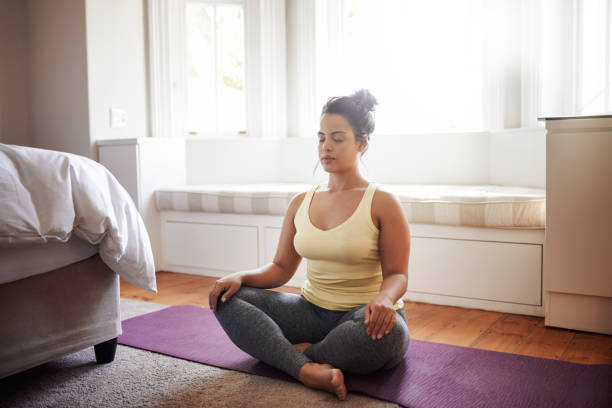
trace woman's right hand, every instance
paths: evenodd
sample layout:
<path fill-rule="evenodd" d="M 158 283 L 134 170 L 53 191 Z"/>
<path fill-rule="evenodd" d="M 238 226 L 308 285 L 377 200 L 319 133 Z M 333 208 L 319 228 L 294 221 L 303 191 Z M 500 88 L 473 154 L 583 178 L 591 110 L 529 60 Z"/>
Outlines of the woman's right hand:
<path fill-rule="evenodd" d="M 242 285 L 242 274 L 238 272 L 227 276 L 216 281 L 210 291 L 209 296 L 209 302 L 210 308 L 215 312 L 217 308 L 217 303 L 219 295 L 223 294 L 220 301 L 225 302 L 239 290 Z"/>

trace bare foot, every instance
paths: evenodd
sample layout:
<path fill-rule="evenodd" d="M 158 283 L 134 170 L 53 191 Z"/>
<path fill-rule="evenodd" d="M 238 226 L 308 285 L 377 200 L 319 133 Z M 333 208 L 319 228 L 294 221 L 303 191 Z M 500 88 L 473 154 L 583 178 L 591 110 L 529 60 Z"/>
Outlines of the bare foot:
<path fill-rule="evenodd" d="M 294 347 L 299 351 L 303 353 L 304 353 L 305 350 L 312 345 L 312 343 L 308 343 L 306 342 L 304 343 L 300 343 L 294 344 Z"/>
<path fill-rule="evenodd" d="M 309 387 L 324 390 L 335 394 L 340 400 L 344 400 L 347 394 L 347 390 L 344 381 L 344 377 L 342 371 L 333 367 L 328 364 L 307 363 L 302 366 L 299 372 L 299 380 L 305 385 Z"/>

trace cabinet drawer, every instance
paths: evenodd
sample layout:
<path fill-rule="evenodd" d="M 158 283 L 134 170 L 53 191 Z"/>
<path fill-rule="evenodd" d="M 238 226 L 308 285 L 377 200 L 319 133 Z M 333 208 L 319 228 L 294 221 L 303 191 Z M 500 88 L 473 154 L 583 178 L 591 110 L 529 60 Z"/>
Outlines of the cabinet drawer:
<path fill-rule="evenodd" d="M 233 271 L 256 268 L 258 264 L 258 232 L 256 226 L 244 226 L 198 223 L 176 222 L 167 221 L 164 225 L 164 262 L 169 266 L 173 265 L 186 267 L 211 269 L 225 271 Z"/>
<path fill-rule="evenodd" d="M 408 290 L 416 292 L 534 305 L 541 306 L 542 267 L 542 245 L 526 244 L 413 237 L 411 241 L 411 249 Z"/>

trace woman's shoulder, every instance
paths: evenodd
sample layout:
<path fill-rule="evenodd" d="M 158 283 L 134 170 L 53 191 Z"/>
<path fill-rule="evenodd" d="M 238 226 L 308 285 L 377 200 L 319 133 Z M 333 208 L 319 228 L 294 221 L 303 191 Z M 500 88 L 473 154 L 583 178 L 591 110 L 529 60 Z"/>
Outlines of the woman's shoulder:
<path fill-rule="evenodd" d="M 402 225 L 408 226 L 406 217 L 399 199 L 396 195 L 384 189 L 377 188 L 374 195 L 372 203 L 372 218 L 379 229 L 386 229 L 386 225 L 393 225 L 397 226 Z"/>
<path fill-rule="evenodd" d="M 287 211 L 287 213 L 291 213 L 295 214 L 304 200 L 306 196 L 310 190 L 303 192 L 294 195 L 290 201 Z"/>
<path fill-rule="evenodd" d="M 381 214 L 385 213 L 389 211 L 394 211 L 401 210 L 401 203 L 398 197 L 394 194 L 388 191 L 383 187 L 377 185 L 373 198 L 372 205 L 373 212 Z"/>
<path fill-rule="evenodd" d="M 302 192 L 297 194 L 293 196 L 290 202 L 290 207 L 291 205 L 295 205 L 299 206 L 303 201 L 308 192 L 307 190 L 306 192 Z"/>
<path fill-rule="evenodd" d="M 394 202 L 398 204 L 400 203 L 400 201 L 396 194 L 393 193 L 389 191 L 383 186 L 381 186 L 377 184 L 376 189 L 374 195 L 374 199 L 378 200 L 384 203 L 390 203 Z"/>

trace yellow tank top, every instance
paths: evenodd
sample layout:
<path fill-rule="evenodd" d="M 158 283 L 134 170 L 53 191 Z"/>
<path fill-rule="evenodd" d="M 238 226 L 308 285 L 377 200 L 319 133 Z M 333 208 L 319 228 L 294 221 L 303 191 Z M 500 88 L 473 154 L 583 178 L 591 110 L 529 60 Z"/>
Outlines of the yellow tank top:
<path fill-rule="evenodd" d="M 349 310 L 357 306 L 366 304 L 379 293 L 382 282 L 382 272 L 378 242 L 379 231 L 372 221 L 371 214 L 372 199 L 377 186 L 370 182 L 355 212 L 343 223 L 329 230 L 321 230 L 311 223 L 309 215 L 310 204 L 317 187 L 313 188 L 307 192 L 294 218 L 296 233 L 294 239 L 294 246 L 298 254 L 307 260 L 307 279 L 301 290 L 303 296 L 310 302 L 320 307 L 331 310 Z M 401 298 L 395 305 L 396 310 L 404 307 Z"/>

